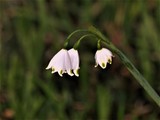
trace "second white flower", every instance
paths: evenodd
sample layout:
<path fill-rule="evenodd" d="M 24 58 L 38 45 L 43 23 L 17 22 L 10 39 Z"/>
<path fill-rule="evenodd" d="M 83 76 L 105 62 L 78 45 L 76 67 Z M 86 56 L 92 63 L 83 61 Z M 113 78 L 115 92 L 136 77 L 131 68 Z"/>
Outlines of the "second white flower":
<path fill-rule="evenodd" d="M 108 62 L 110 65 L 112 62 L 112 56 L 113 56 L 111 51 L 105 48 L 103 48 L 99 50 L 98 49 L 95 55 L 96 64 L 95 67 L 99 66 L 97 65 L 99 64 L 104 70 L 106 67 Z"/>

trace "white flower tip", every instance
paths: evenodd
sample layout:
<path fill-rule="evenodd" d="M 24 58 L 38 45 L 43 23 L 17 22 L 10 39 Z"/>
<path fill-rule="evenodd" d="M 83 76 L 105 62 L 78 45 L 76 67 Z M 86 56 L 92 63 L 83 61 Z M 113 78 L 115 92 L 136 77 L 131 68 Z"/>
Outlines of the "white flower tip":
<path fill-rule="evenodd" d="M 74 74 L 73 75 L 72 70 L 67 70 L 68 75 L 73 76 Z"/>
<path fill-rule="evenodd" d="M 50 73 L 55 73 L 55 71 L 56 73 L 55 68 L 52 67 L 52 72 Z"/>
<path fill-rule="evenodd" d="M 112 59 L 108 59 L 108 63 L 111 64 L 112 64 Z"/>
<path fill-rule="evenodd" d="M 62 78 L 63 76 L 63 70 L 59 70 L 61 71 L 58 71 L 58 73 Z"/>
<path fill-rule="evenodd" d="M 79 75 L 78 70 L 80 69 L 77 69 L 73 71 L 75 75 L 75 76 L 79 77 Z"/>
<path fill-rule="evenodd" d="M 48 65 L 45 69 L 47 70 L 51 68 L 49 67 Z"/>
<path fill-rule="evenodd" d="M 99 65 L 97 64 L 96 63 L 94 67 L 97 67 Z"/>
<path fill-rule="evenodd" d="M 106 63 L 103 62 L 101 65 L 101 66 L 104 70 L 106 67 Z"/>

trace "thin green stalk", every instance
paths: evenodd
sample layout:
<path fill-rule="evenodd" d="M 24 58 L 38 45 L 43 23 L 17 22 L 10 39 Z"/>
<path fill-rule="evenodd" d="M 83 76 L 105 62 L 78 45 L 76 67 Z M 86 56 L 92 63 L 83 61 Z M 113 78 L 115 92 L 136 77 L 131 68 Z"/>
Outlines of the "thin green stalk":
<path fill-rule="evenodd" d="M 66 48 L 72 36 L 77 33 L 82 32 L 88 32 L 88 30 L 81 29 L 77 29 L 79 30 L 76 30 L 69 35 L 65 41 L 64 46 L 64 48 Z"/>
<path fill-rule="evenodd" d="M 76 43 L 75 43 L 73 48 L 76 49 L 78 48 L 81 41 L 83 39 L 86 37 L 90 37 L 91 36 L 95 38 L 96 37 L 92 34 L 85 34 L 87 35 L 82 35 L 84 36 L 80 37 L 80 39 L 78 39 Z"/>

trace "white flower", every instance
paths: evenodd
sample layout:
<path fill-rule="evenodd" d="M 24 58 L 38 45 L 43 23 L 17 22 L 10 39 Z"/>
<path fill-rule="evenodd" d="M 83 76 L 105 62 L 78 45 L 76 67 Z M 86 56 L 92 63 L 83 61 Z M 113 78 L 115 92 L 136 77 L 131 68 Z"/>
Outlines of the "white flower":
<path fill-rule="evenodd" d="M 113 56 L 111 51 L 105 48 L 103 48 L 99 50 L 98 49 L 95 55 L 96 64 L 95 67 L 99 66 L 97 65 L 99 64 L 104 70 L 106 67 L 108 62 L 110 65 L 112 62 L 112 56 Z"/>
<path fill-rule="evenodd" d="M 78 72 L 79 68 L 79 56 L 78 51 L 73 48 L 68 51 L 71 61 L 72 68 L 74 73 L 77 77 L 79 76 Z"/>
<path fill-rule="evenodd" d="M 64 49 L 61 49 L 51 60 L 48 65 L 46 69 L 50 69 L 50 68 L 52 69 L 52 73 L 59 72 L 57 73 L 61 76 L 64 74 L 62 73 L 67 73 L 71 76 L 75 75 L 72 73 L 72 68 L 71 61 L 68 51 Z"/>

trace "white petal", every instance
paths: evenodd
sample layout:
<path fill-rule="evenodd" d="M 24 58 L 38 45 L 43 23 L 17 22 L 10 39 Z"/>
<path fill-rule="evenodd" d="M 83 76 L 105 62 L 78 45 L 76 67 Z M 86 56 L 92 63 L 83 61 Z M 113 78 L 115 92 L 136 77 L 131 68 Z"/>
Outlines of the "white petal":
<path fill-rule="evenodd" d="M 74 74 L 73 75 L 72 70 L 67 70 L 68 75 L 73 76 Z"/>
<path fill-rule="evenodd" d="M 100 62 L 100 66 L 104 69 L 106 68 L 107 64 L 106 62 L 102 62 L 101 64 Z"/>
<path fill-rule="evenodd" d="M 107 60 L 105 60 L 105 56 L 100 56 L 98 59 L 98 63 L 103 69 L 106 68 Z"/>
<path fill-rule="evenodd" d="M 97 53 L 96 51 L 95 58 L 95 67 L 99 66 L 98 65 L 97 57 Z"/>
<path fill-rule="evenodd" d="M 78 76 L 79 76 L 78 72 L 79 66 L 79 56 L 78 51 L 72 48 L 73 49 L 71 49 L 68 51 L 71 61 L 72 68 L 75 75 Z"/>
<path fill-rule="evenodd" d="M 103 53 L 100 53 L 97 55 L 97 62 L 98 62 L 98 64 L 102 67 L 102 64 L 105 64 L 108 61 L 106 60 L 106 56 Z M 103 65 L 104 66 L 104 65 Z M 103 68 L 104 68 L 104 67 Z"/>
<path fill-rule="evenodd" d="M 78 69 L 74 69 L 76 70 L 73 70 L 74 74 L 78 77 L 79 76 Z"/>
<path fill-rule="evenodd" d="M 96 68 L 98 65 L 98 63 L 96 63 L 95 66 Z"/>
<path fill-rule="evenodd" d="M 54 73 L 58 71 L 56 70 L 54 70 L 56 69 L 52 67 L 52 72 L 50 73 Z"/>
<path fill-rule="evenodd" d="M 107 56 L 113 56 L 111 51 L 105 48 L 102 48 L 102 52 Z"/>
<path fill-rule="evenodd" d="M 107 60 L 109 64 L 112 64 L 112 58 L 110 57 L 108 57 L 108 60 Z"/>
<path fill-rule="evenodd" d="M 71 67 L 70 58 L 67 50 L 63 49 L 61 49 L 51 60 L 49 63 L 49 64 L 46 69 L 48 69 L 52 68 L 52 73 L 59 72 L 57 73 L 61 76 L 63 76 L 63 73 L 66 73 L 67 70 L 71 70 Z M 68 62 L 69 60 L 69 64 Z"/>
<path fill-rule="evenodd" d="M 64 72 L 62 71 L 64 70 L 59 70 L 58 73 L 62 78 Z"/>
<path fill-rule="evenodd" d="M 65 66 L 63 67 L 67 70 L 71 69 L 72 68 L 71 61 L 68 51 L 67 52 L 66 54 L 65 52 L 64 59 L 65 63 L 64 61 L 65 65 L 64 63 Z"/>
<path fill-rule="evenodd" d="M 72 50 L 71 48 L 68 52 L 70 56 L 71 59 L 72 69 L 79 69 L 79 56 L 78 51 L 72 48 Z"/>
<path fill-rule="evenodd" d="M 63 49 L 62 49 L 54 56 L 53 57 L 49 63 L 46 69 L 49 69 L 53 67 L 55 69 L 59 68 L 63 68 L 63 66 L 64 62 L 63 64 L 63 58 L 66 51 Z"/>
<path fill-rule="evenodd" d="M 65 65 L 64 63 L 65 67 L 64 65 L 65 68 L 64 68 L 70 76 L 71 76 L 75 75 L 72 73 L 72 66 L 70 57 L 68 51 L 65 55 L 64 61 L 65 59 Z"/>

